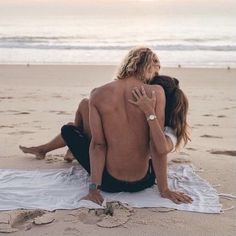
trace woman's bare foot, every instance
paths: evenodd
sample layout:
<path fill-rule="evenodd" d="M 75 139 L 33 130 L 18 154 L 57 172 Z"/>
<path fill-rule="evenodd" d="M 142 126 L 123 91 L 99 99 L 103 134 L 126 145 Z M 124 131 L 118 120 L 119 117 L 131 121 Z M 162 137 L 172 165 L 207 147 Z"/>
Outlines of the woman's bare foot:
<path fill-rule="evenodd" d="M 68 149 L 64 157 L 64 160 L 68 162 L 72 162 L 74 159 L 74 157 L 70 150 Z"/>
<path fill-rule="evenodd" d="M 45 158 L 46 154 L 45 150 L 44 152 L 40 147 L 29 147 L 19 146 L 20 149 L 25 153 L 27 153 L 35 155 L 36 159 L 40 160 Z"/>

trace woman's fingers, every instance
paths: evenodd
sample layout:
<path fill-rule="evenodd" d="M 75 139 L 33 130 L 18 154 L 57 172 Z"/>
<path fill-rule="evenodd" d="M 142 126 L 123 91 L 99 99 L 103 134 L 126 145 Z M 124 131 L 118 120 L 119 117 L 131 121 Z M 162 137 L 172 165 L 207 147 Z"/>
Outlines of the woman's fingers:
<path fill-rule="evenodd" d="M 178 192 L 176 193 L 183 195 L 181 196 L 185 198 L 184 199 L 188 202 L 192 202 L 194 200 L 192 198 L 183 192 Z"/>
<path fill-rule="evenodd" d="M 134 101 L 130 99 L 128 99 L 128 102 L 132 104 L 137 106 L 137 102 Z"/>
<path fill-rule="evenodd" d="M 176 193 L 176 198 L 183 203 L 191 203 L 192 201 L 192 199 L 188 196 L 183 193 Z"/>
<path fill-rule="evenodd" d="M 134 89 L 135 93 L 140 97 L 138 98 L 142 97 L 142 93 L 140 91 L 136 86 Z"/>
<path fill-rule="evenodd" d="M 132 93 L 136 100 L 139 100 L 140 96 L 137 94 L 136 90 L 133 90 Z"/>
<path fill-rule="evenodd" d="M 147 97 L 146 90 L 145 92 L 144 86 L 141 86 L 141 92 L 143 96 Z"/>

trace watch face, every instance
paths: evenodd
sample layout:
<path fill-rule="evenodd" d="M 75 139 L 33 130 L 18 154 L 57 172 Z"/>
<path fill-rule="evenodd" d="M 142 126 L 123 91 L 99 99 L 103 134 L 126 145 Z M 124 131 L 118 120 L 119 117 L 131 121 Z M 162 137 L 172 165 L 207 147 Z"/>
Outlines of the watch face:
<path fill-rule="evenodd" d="M 155 116 L 154 115 L 150 115 L 149 119 L 152 120 L 156 119 L 155 118 Z"/>
<path fill-rule="evenodd" d="M 95 190 L 97 187 L 98 186 L 94 183 L 90 183 L 89 186 L 90 191 L 91 190 Z"/>

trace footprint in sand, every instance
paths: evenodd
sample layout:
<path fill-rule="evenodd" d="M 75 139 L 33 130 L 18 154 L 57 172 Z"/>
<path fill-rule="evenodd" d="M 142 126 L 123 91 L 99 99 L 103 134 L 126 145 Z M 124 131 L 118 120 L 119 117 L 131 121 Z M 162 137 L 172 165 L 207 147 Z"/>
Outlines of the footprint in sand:
<path fill-rule="evenodd" d="M 196 124 L 193 126 L 200 127 L 205 126 L 202 124 Z"/>
<path fill-rule="evenodd" d="M 179 152 L 180 155 L 185 156 L 189 156 L 189 154 L 185 152 Z"/>
<path fill-rule="evenodd" d="M 45 159 L 46 163 L 52 163 L 62 161 L 64 161 L 64 155 L 49 155 L 45 157 Z"/>
<path fill-rule="evenodd" d="M 208 138 L 212 138 L 221 139 L 224 137 L 211 135 L 204 134 L 206 135 L 202 135 L 199 137 Z"/>
<path fill-rule="evenodd" d="M 42 210 L 18 210 L 16 211 L 11 212 L 8 214 L 4 216 L 6 217 L 0 215 L 0 233 L 11 233 L 16 232 L 22 229 L 26 230 L 30 230 L 32 227 L 32 223 L 36 220 L 41 224 L 47 224 L 53 222 L 52 217 L 46 216 L 47 214 L 43 218 L 42 216 L 46 213 Z"/>
<path fill-rule="evenodd" d="M 6 112 L 20 112 L 17 110 L 6 110 Z"/>
<path fill-rule="evenodd" d="M 18 135 L 31 134 L 35 133 L 36 132 L 28 131 L 20 131 L 18 132 L 11 132 L 7 134 L 12 135 Z"/>
<path fill-rule="evenodd" d="M 192 151 L 196 151 L 197 149 L 189 147 L 185 149 Z"/>
<path fill-rule="evenodd" d="M 13 99 L 15 97 L 11 97 L 9 96 L 7 97 L 0 97 L 0 99 L 3 99 L 1 100 L 6 99 Z"/>
<path fill-rule="evenodd" d="M 10 224 L 12 227 L 16 227 L 25 223 L 30 220 L 32 220 L 37 217 L 44 215 L 46 213 L 42 210 L 18 210 L 20 211 L 13 212 L 12 216 L 11 214 L 11 219 Z"/>
<path fill-rule="evenodd" d="M 219 127 L 219 124 L 210 124 L 212 125 L 208 125 L 214 127 Z"/>
<path fill-rule="evenodd" d="M 61 111 L 51 110 L 48 112 L 52 113 L 56 113 L 58 115 L 70 115 L 72 114 L 65 111 Z"/>
<path fill-rule="evenodd" d="M 208 117 L 212 117 L 214 115 L 210 114 L 205 114 L 202 116 Z"/>
<path fill-rule="evenodd" d="M 79 235 L 80 232 L 79 229 L 72 227 L 68 227 L 64 229 L 64 234 L 62 235 L 71 235 L 69 236 L 74 235 Z"/>
<path fill-rule="evenodd" d="M 29 112 L 18 112 L 13 115 L 27 115 L 32 113 Z"/>
<path fill-rule="evenodd" d="M 91 210 L 86 209 L 82 209 L 77 213 L 73 214 L 74 219 L 72 219 L 74 222 L 76 218 L 77 220 L 84 223 L 85 224 L 95 224 L 100 227 L 107 228 L 112 228 L 121 226 L 127 223 L 134 211 L 132 208 L 125 204 L 118 202 L 108 202 L 106 208 L 102 209 L 89 209 Z"/>
<path fill-rule="evenodd" d="M 57 115 L 70 115 L 72 114 L 64 111 L 59 111 L 58 110 Z"/>
<path fill-rule="evenodd" d="M 51 96 L 54 98 L 63 98 L 63 96 L 58 94 L 55 94 Z"/>
<path fill-rule="evenodd" d="M 24 228 L 25 232 L 27 230 L 29 230 L 33 227 L 33 223 L 35 225 L 43 225 L 52 223 L 55 219 L 55 215 L 53 213 L 49 213 L 45 211 L 41 210 L 24 210 L 15 214 L 15 217 L 13 214 L 13 218 L 11 215 L 11 220 L 10 225 L 16 229 L 20 229 Z"/>
<path fill-rule="evenodd" d="M 234 150 L 226 150 L 222 151 L 218 150 L 210 150 L 212 151 L 207 151 L 210 152 L 212 154 L 223 155 L 236 156 L 236 151 Z"/>
<path fill-rule="evenodd" d="M 223 115 L 219 115 L 216 117 L 220 118 L 224 118 L 228 116 Z"/>
<path fill-rule="evenodd" d="M 10 125 L 1 125 L 0 128 L 14 128 L 14 126 Z"/>

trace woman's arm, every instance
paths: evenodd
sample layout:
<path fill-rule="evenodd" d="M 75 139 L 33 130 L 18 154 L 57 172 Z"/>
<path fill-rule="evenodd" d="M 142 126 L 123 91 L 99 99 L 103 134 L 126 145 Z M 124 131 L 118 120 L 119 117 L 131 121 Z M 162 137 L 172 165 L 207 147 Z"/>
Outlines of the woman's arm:
<path fill-rule="evenodd" d="M 161 156 L 165 155 L 172 151 L 174 146 L 172 140 L 168 137 L 165 134 L 163 130 L 164 130 L 164 122 L 165 116 L 164 112 L 165 108 L 165 95 L 163 89 L 159 86 L 155 86 L 157 91 L 153 90 L 152 92 L 152 96 L 150 99 L 147 95 L 143 86 L 142 86 L 140 91 L 138 88 L 134 88 L 133 93 L 134 98 L 135 96 L 136 102 L 129 100 L 129 102 L 135 105 L 142 111 L 143 111 L 147 119 L 150 129 L 150 142 L 152 145 L 156 153 L 157 154 Z M 148 119 L 150 115 L 155 115 L 156 117 L 152 120 Z M 157 94 L 155 93 L 158 93 L 158 106 L 156 106 Z"/>
<path fill-rule="evenodd" d="M 158 93 L 158 100 L 159 98 L 158 106 L 156 106 L 156 95 L 154 90 L 151 98 L 148 97 L 145 91 L 143 86 L 140 92 L 136 87 L 133 91 L 133 94 L 137 102 L 131 101 L 129 102 L 139 107 L 139 109 L 143 111 L 148 121 L 147 120 L 150 130 L 150 154 L 152 158 L 153 166 L 157 180 L 159 190 L 162 197 L 167 198 L 178 204 L 179 203 L 189 203 L 193 200 L 191 198 L 183 193 L 169 190 L 168 186 L 167 175 L 167 154 L 172 150 L 174 145 L 169 137 L 167 137 L 163 131 L 164 129 L 164 117 L 165 99 L 165 95 L 163 90 Z M 151 114 L 157 117 L 153 119 L 149 119 Z"/>

